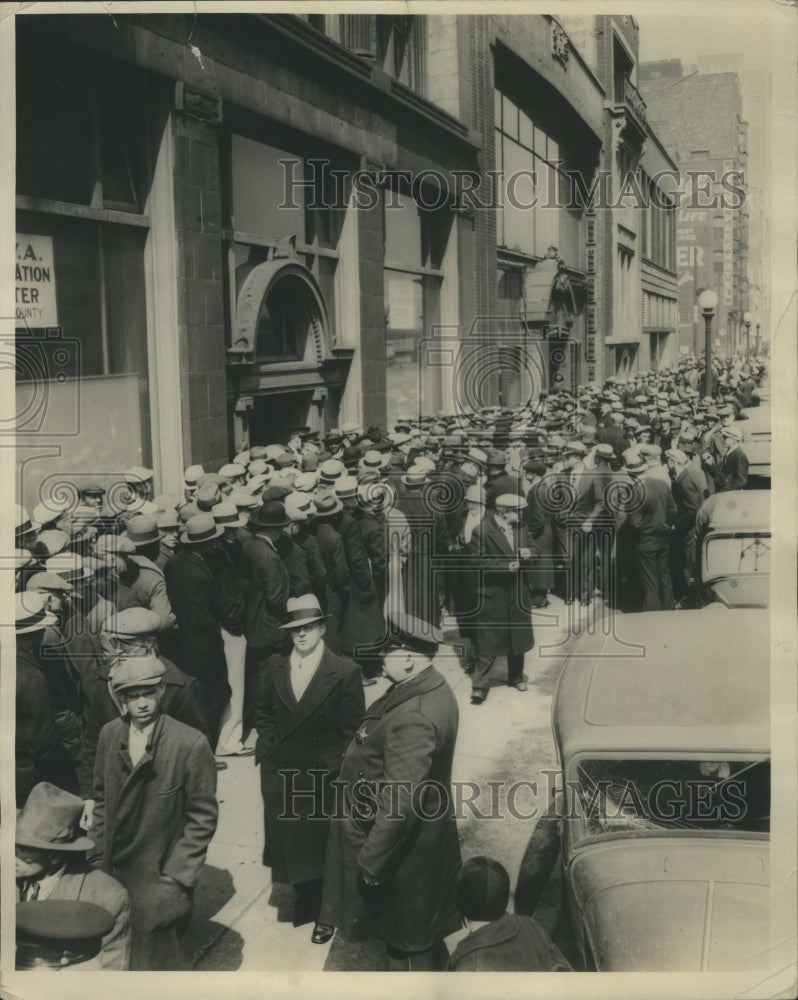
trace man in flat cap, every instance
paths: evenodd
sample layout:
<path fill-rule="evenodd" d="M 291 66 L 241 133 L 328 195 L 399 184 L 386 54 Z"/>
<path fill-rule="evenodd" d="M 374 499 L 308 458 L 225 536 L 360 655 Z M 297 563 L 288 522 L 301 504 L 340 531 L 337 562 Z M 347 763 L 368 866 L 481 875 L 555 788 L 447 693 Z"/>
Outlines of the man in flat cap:
<path fill-rule="evenodd" d="M 384 675 L 393 683 L 386 693 L 367 709 L 361 724 L 344 755 L 340 769 L 341 803 L 331 818 L 320 921 L 336 927 L 343 938 L 354 941 L 378 937 L 386 943 L 388 971 L 436 971 L 444 969 L 448 957 L 443 939 L 461 927 L 455 899 L 460 859 L 459 838 L 451 804 L 451 772 L 458 727 L 458 706 L 450 686 L 432 664 L 441 636 L 426 624 L 407 618 L 397 627 L 392 625 L 381 651 Z"/>
<path fill-rule="evenodd" d="M 100 734 L 94 774 L 94 822 L 90 832 L 95 846 L 88 859 L 121 882 L 130 894 L 132 926 L 131 970 L 169 971 L 190 967 L 179 943 L 190 922 L 193 892 L 217 825 L 216 775 L 213 754 L 205 736 L 159 711 L 164 691 L 164 666 L 156 656 L 126 658 L 119 666 L 112 681 L 114 694 L 121 700 L 126 715 L 106 725 Z"/>
<path fill-rule="evenodd" d="M 15 836 L 15 861 L 18 902 L 42 902 L 46 900 L 81 901 L 101 907 L 108 912 L 110 919 L 98 945 L 98 959 L 94 967 L 106 970 L 127 970 L 130 960 L 130 911 L 127 892 L 118 882 L 103 872 L 91 869 L 86 861 L 86 852 L 94 848 L 94 841 L 82 835 L 78 825 L 84 805 L 80 798 L 47 782 L 41 782 L 33 788 L 27 801 L 17 816 Z M 78 938 L 73 928 L 61 929 L 64 938 Z M 28 928 L 32 937 L 33 922 Z"/>

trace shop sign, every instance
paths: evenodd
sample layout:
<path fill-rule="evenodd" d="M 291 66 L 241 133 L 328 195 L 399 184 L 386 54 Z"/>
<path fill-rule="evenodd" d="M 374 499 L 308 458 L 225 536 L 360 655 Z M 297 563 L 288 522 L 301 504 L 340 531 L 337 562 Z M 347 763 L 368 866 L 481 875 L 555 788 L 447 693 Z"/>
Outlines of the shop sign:
<path fill-rule="evenodd" d="M 16 319 L 24 325 L 32 327 L 52 327 L 58 325 L 56 301 L 53 244 L 52 237 L 16 234 L 16 267 L 15 290 Z"/>

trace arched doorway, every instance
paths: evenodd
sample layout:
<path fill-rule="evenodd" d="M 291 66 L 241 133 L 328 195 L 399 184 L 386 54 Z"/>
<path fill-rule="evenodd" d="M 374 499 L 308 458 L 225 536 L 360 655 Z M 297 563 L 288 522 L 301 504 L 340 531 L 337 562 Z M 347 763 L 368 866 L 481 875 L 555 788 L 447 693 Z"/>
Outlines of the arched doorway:
<path fill-rule="evenodd" d="M 236 451 L 257 444 L 286 441 L 291 427 L 303 425 L 322 431 L 336 423 L 341 394 L 346 382 L 352 351 L 333 348 L 326 303 L 313 274 L 297 259 L 249 260 L 235 269 L 235 315 L 227 366 L 233 445 Z"/>

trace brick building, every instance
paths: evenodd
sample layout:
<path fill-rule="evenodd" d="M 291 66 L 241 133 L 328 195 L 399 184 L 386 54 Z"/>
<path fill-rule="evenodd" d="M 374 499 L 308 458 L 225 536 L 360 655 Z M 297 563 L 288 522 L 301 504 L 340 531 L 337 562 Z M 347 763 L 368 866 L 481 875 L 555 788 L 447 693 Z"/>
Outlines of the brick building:
<path fill-rule="evenodd" d="M 653 123 L 666 141 L 681 172 L 681 187 L 688 196 L 692 188 L 696 196 L 691 204 L 683 204 L 677 211 L 676 243 L 679 280 L 679 334 L 681 350 L 696 350 L 702 341 L 703 321 L 696 313 L 696 299 L 703 289 L 712 288 L 718 296 L 717 347 L 722 353 L 744 351 L 745 331 L 742 317 L 751 307 L 748 284 L 748 210 L 739 193 L 747 187 L 747 123 L 743 118 L 741 93 L 737 73 L 699 73 L 684 69 L 678 59 L 643 64 L 640 69 L 640 83 Z"/>
<path fill-rule="evenodd" d="M 636 27 L 631 19 L 435 15 L 144 14 L 17 16 L 17 260 L 21 500 L 28 505 L 75 469 L 107 484 L 129 465 L 153 466 L 157 492 L 181 493 L 183 466 L 199 462 L 210 471 L 250 444 L 285 439 L 290 427 L 304 423 L 323 431 L 348 420 L 385 427 L 401 414 L 514 404 L 547 387 L 573 388 L 593 378 L 668 361 L 673 285 L 669 215 L 587 207 L 575 197 L 607 166 L 616 194 L 626 168 L 650 177 L 671 161 L 646 122 L 644 105 L 635 89 Z"/>

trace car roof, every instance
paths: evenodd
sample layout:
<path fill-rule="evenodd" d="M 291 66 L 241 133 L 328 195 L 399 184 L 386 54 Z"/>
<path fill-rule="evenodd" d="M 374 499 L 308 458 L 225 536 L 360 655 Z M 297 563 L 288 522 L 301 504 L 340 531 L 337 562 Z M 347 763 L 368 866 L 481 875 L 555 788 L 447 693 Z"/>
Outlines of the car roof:
<path fill-rule="evenodd" d="M 758 530 L 769 530 L 771 521 L 771 490 L 736 490 L 722 493 L 712 508 L 710 524 L 710 530 L 721 530 L 743 526 Z"/>
<path fill-rule="evenodd" d="M 761 609 L 728 609 L 718 602 L 700 610 L 654 612 L 615 617 L 613 635 L 587 637 L 568 655 L 555 692 L 553 717 L 555 736 L 562 763 L 576 752 L 641 752 L 704 753 L 710 751 L 765 753 L 769 751 L 769 614 Z"/>

